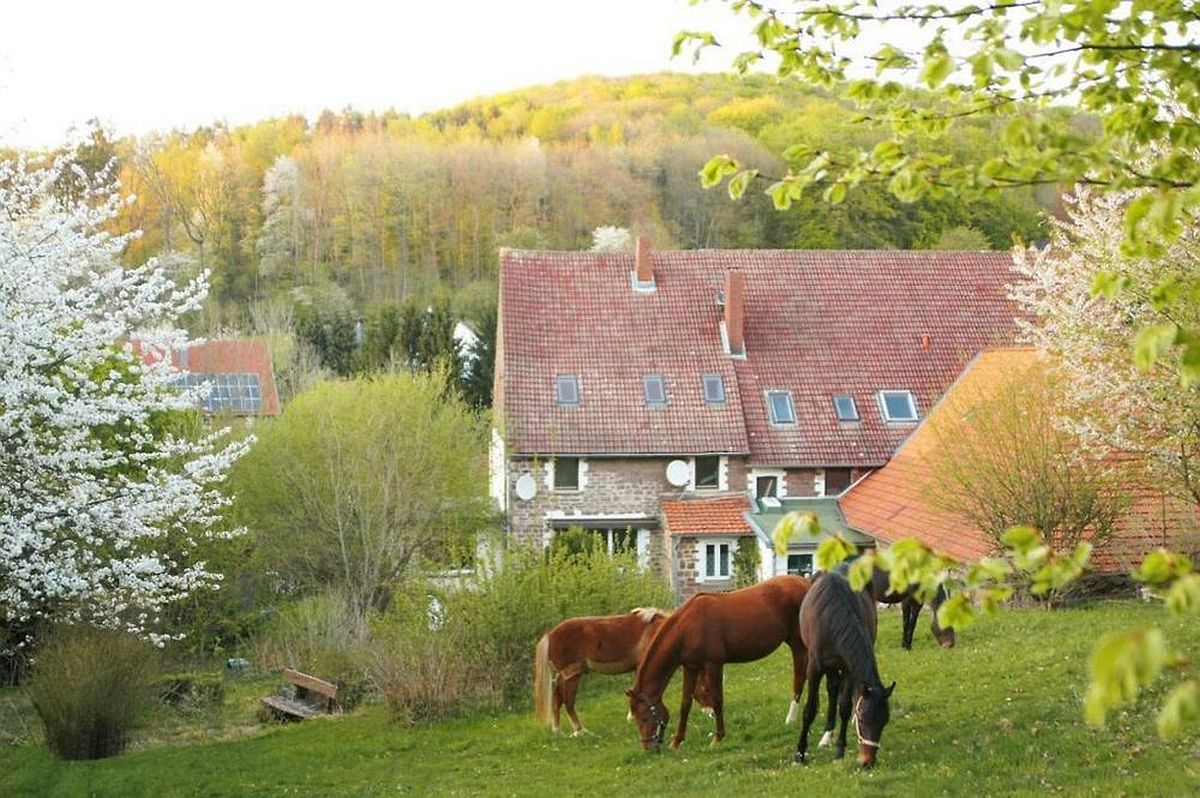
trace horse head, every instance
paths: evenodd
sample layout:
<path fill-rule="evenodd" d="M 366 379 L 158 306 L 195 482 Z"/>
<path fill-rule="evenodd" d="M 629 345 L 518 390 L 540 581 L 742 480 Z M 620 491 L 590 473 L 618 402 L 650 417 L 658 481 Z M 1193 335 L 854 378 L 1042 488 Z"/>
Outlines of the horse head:
<path fill-rule="evenodd" d="M 873 767 L 881 744 L 882 732 L 890 718 L 889 699 L 896 686 L 894 682 L 888 687 L 864 685 L 860 692 L 854 708 L 854 725 L 859 744 L 859 765 L 865 768 Z"/>
<path fill-rule="evenodd" d="M 665 705 L 661 705 L 643 692 L 635 692 L 631 689 L 627 689 L 626 693 L 630 702 L 630 711 L 637 725 L 639 734 L 639 740 L 644 750 L 658 752 L 663 742 L 669 717 L 668 711 Z"/>

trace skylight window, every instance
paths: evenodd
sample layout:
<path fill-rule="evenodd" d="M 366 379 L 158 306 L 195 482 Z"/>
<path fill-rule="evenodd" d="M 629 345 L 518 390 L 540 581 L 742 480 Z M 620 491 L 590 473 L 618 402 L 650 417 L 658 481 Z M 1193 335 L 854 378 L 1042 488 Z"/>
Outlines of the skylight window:
<path fill-rule="evenodd" d="M 771 424 L 786 425 L 795 423 L 795 416 L 792 401 L 791 391 L 768 391 L 766 395 Z"/>
<path fill-rule="evenodd" d="M 910 391 L 880 391 L 879 396 L 880 404 L 884 420 L 891 422 L 912 422 L 918 420 L 915 398 Z"/>
<path fill-rule="evenodd" d="M 580 394 L 579 379 L 577 375 L 558 375 L 556 378 L 556 399 L 558 407 L 573 407 L 580 405 Z"/>
<path fill-rule="evenodd" d="M 860 420 L 855 401 L 851 395 L 837 395 L 833 398 L 836 416 L 839 421 L 856 421 Z"/>
<path fill-rule="evenodd" d="M 645 402 L 648 407 L 665 407 L 667 404 L 667 399 L 664 376 L 657 374 L 649 374 L 643 376 L 643 385 Z"/>
<path fill-rule="evenodd" d="M 712 405 L 723 404 L 725 401 L 725 392 L 723 378 L 719 375 L 704 375 L 702 378 L 704 401 L 708 404 Z"/>

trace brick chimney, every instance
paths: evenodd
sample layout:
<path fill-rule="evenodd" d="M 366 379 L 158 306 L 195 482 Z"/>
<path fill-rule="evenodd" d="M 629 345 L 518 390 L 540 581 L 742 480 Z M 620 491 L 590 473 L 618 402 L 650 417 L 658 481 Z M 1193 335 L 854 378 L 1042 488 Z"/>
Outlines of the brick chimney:
<path fill-rule="evenodd" d="M 639 236 L 636 242 L 635 271 L 633 278 L 635 291 L 651 292 L 655 290 L 655 286 L 651 260 L 652 249 L 650 236 Z"/>
<path fill-rule="evenodd" d="M 744 325 L 744 306 L 745 278 L 743 272 L 739 270 L 731 270 L 726 273 L 724 296 L 724 321 L 728 354 L 735 356 L 745 356 Z"/>

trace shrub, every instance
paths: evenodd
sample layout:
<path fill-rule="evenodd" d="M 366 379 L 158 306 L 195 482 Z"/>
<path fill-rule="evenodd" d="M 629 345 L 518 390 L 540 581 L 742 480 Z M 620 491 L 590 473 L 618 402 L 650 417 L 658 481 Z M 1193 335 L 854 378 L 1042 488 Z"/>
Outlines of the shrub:
<path fill-rule="evenodd" d="M 257 661 L 259 666 L 269 670 L 279 670 L 290 667 L 337 684 L 339 688 L 339 700 L 345 708 L 352 708 L 363 696 L 367 688 L 367 626 L 346 596 L 337 590 L 299 599 L 283 607 L 267 625 L 257 644 Z"/>
<path fill-rule="evenodd" d="M 540 635 L 567 617 L 623 613 L 636 606 L 668 605 L 670 587 L 658 576 L 640 571 L 633 554 L 609 555 L 601 550 L 570 551 L 566 546 L 544 552 L 524 547 L 507 551 L 495 569 L 482 569 L 452 589 L 417 584 L 395 598 L 393 612 L 375 618 L 372 676 L 398 719 L 417 720 L 449 716 L 467 709 L 508 707 L 528 699 L 534 647 Z M 430 613 L 430 600 L 436 598 L 441 611 Z"/>
<path fill-rule="evenodd" d="M 154 693 L 162 703 L 177 707 L 189 707 L 219 706 L 224 701 L 225 689 L 223 676 L 218 673 L 192 672 L 164 674 L 153 681 Z"/>
<path fill-rule="evenodd" d="M 124 749 L 130 733 L 142 719 L 152 700 L 151 684 L 154 668 L 154 653 L 149 644 L 127 633 L 84 626 L 65 626 L 53 631 L 38 649 L 30 689 L 31 697 L 44 726 L 46 741 L 53 754 L 64 759 L 97 759 L 115 755 Z"/>

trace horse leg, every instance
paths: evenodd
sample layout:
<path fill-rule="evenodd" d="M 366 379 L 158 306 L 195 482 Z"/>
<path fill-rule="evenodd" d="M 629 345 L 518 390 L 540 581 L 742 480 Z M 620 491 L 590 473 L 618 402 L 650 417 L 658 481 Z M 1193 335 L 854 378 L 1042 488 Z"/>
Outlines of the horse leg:
<path fill-rule="evenodd" d="M 552 702 L 551 725 L 553 734 L 558 734 L 561 729 L 560 724 L 561 710 L 564 700 L 564 681 L 562 673 L 555 674 L 554 685 L 552 691 Z"/>
<path fill-rule="evenodd" d="M 835 755 L 836 759 L 844 759 L 847 742 L 847 728 L 851 713 L 852 705 L 851 699 L 854 681 L 849 675 L 844 673 L 841 678 L 841 683 L 839 693 L 839 706 L 841 721 L 838 742 Z"/>
<path fill-rule="evenodd" d="M 713 741 L 715 743 L 719 743 L 725 738 L 725 730 L 723 712 L 723 665 L 719 663 L 706 663 L 705 674 L 709 684 L 716 726 Z"/>
<path fill-rule="evenodd" d="M 685 740 L 687 721 L 693 699 L 698 672 L 686 667 L 684 669 L 680 710 L 677 730 L 670 743 L 670 747 L 675 750 Z"/>
<path fill-rule="evenodd" d="M 573 734 L 577 735 L 584 731 L 583 727 L 575 711 L 575 702 L 578 690 L 582 680 L 582 673 L 577 673 L 566 680 L 563 686 L 563 701 L 573 727 Z"/>
<path fill-rule="evenodd" d="M 807 760 L 807 741 L 810 728 L 818 710 L 819 692 L 821 673 L 814 661 L 809 661 L 807 678 L 808 694 L 802 721 L 802 725 L 794 758 L 794 763 L 803 765 Z"/>
<path fill-rule="evenodd" d="M 793 690 L 788 713 L 785 719 L 785 725 L 791 725 L 796 722 L 799 711 L 799 703 L 802 693 L 805 673 L 807 669 L 807 651 L 801 642 L 792 640 L 789 644 L 791 649 L 793 661 Z"/>
<path fill-rule="evenodd" d="M 844 675 L 837 671 L 832 671 L 826 675 L 827 713 L 825 730 L 818 744 L 818 748 L 826 748 L 832 745 L 839 702 L 840 688 Z"/>
<path fill-rule="evenodd" d="M 921 609 L 921 603 L 912 597 L 906 597 L 901 601 L 903 616 L 903 628 L 902 645 L 905 650 L 911 650 L 913 639 L 915 629 Z"/>

